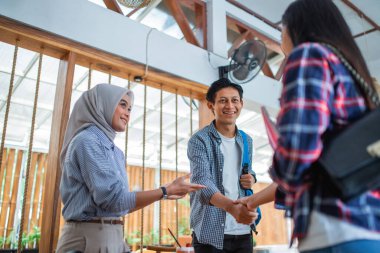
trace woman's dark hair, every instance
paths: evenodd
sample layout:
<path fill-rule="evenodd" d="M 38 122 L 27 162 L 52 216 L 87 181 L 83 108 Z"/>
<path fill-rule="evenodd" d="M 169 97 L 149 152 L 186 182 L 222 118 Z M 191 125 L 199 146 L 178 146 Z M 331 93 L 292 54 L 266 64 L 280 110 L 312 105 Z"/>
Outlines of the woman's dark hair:
<path fill-rule="evenodd" d="M 341 13 L 332 0 L 297 0 L 289 5 L 282 17 L 282 23 L 286 28 L 293 44 L 295 47 L 305 42 L 323 42 L 331 45 L 338 49 L 359 74 L 361 75 L 366 82 L 374 87 L 369 71 L 359 48 L 353 38 L 350 30 Z"/>
<path fill-rule="evenodd" d="M 214 103 L 216 94 L 219 90 L 230 87 L 236 89 L 238 92 L 241 100 L 243 97 L 243 90 L 241 86 L 237 84 L 230 82 L 230 80 L 226 78 L 222 78 L 212 83 L 207 92 L 206 97 L 207 101 Z"/>

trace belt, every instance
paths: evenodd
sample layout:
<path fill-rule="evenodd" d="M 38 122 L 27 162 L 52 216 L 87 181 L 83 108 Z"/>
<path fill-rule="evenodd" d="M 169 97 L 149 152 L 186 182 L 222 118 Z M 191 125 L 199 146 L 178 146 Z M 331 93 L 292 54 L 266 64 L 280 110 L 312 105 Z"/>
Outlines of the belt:
<path fill-rule="evenodd" d="M 252 235 L 250 234 L 238 235 L 234 235 L 224 234 L 224 240 L 232 240 L 247 239 L 252 237 Z"/>
<path fill-rule="evenodd" d="M 124 225 L 124 221 L 122 220 L 114 220 L 102 219 L 104 220 L 99 219 L 97 220 L 84 220 L 80 221 L 74 220 L 69 220 L 66 222 L 77 223 L 92 223 L 103 224 L 120 225 Z"/>

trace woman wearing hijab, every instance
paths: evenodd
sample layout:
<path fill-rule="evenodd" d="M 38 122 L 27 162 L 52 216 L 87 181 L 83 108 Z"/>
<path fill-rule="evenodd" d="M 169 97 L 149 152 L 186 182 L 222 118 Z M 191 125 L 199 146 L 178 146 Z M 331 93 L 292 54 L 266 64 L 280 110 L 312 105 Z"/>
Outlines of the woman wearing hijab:
<path fill-rule="evenodd" d="M 124 132 L 129 120 L 134 98 L 131 90 L 109 84 L 99 84 L 88 91 L 84 92 L 75 105 L 69 120 L 60 159 L 62 173 L 60 189 L 63 205 L 62 213 L 66 222 L 62 231 L 57 248 L 57 253 L 64 253 L 69 251 L 118 253 L 130 251 L 123 239 L 123 221 L 119 218 L 129 213 L 144 207 L 163 198 L 172 199 L 181 198 L 190 192 L 198 190 L 205 186 L 185 182 L 189 175 L 178 178 L 172 182 L 155 190 L 136 192 L 129 192 L 129 186 L 126 171 L 126 161 L 123 153 L 113 142 L 117 132 Z"/>

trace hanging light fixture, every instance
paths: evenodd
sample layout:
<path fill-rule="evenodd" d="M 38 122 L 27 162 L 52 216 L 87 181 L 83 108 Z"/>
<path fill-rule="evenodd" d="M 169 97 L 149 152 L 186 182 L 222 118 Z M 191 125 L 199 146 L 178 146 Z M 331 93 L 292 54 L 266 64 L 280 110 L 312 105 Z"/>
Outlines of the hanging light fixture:
<path fill-rule="evenodd" d="M 117 0 L 119 3 L 129 8 L 140 8 L 144 7 L 148 5 L 153 1 L 151 0 Z"/>

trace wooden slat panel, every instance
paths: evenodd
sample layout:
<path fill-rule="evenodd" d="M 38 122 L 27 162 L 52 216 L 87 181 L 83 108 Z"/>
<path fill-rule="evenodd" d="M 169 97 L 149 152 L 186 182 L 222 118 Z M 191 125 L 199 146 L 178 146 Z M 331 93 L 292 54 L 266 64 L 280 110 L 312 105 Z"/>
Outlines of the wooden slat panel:
<path fill-rule="evenodd" d="M 274 208 L 273 202 L 260 206 L 262 213 L 262 218 L 259 225 L 257 227 L 259 234 L 254 237 L 256 241 L 257 245 L 282 244 L 287 244 L 286 231 L 286 223 L 284 217 L 284 211 L 278 210 Z M 270 184 L 264 183 L 256 183 L 253 188 L 254 188 L 254 192 L 258 192 L 266 187 Z"/>
<path fill-rule="evenodd" d="M 23 232 L 28 233 L 30 225 L 30 221 L 29 216 L 31 210 L 32 192 L 35 175 L 36 166 L 38 157 L 38 153 L 32 153 L 31 158 L 31 162 L 28 183 L 28 188 L 26 194 L 26 196 L 24 196 L 25 205 L 24 218 L 23 222 L 24 222 Z"/>
<path fill-rule="evenodd" d="M 141 210 L 137 211 L 127 215 L 125 221 L 125 237 L 130 237 L 135 234 L 139 231 L 141 231 Z M 127 168 L 128 180 L 129 178 L 130 191 L 137 190 L 135 189 L 141 187 L 141 167 L 133 166 L 128 166 Z M 154 206 L 153 204 L 144 208 L 144 235 L 148 235 L 152 230 L 154 222 Z M 145 168 L 145 189 L 147 190 L 154 189 L 154 169 L 150 168 Z M 140 237 L 135 236 L 136 239 Z"/>
<path fill-rule="evenodd" d="M 43 175 L 43 168 L 45 164 L 45 161 L 46 155 L 41 153 L 38 156 L 37 165 L 37 169 L 35 181 L 35 186 L 32 206 L 33 206 L 32 210 L 31 223 L 30 227 L 29 232 L 31 232 L 34 226 L 38 226 L 38 216 L 37 218 L 38 211 L 38 207 L 41 201 L 40 197 L 41 193 L 41 183 Z"/>
<path fill-rule="evenodd" d="M 162 208 L 161 227 L 161 231 L 163 238 L 164 238 L 163 243 L 169 243 L 169 242 L 173 243 L 174 241 L 168 231 L 169 227 L 175 236 L 177 232 L 176 229 L 177 226 L 176 221 L 176 201 L 171 201 L 167 200 L 169 201 L 162 201 Z M 177 172 L 173 171 L 164 170 L 162 173 L 163 180 L 163 184 L 168 183 L 175 179 L 176 177 L 176 173 Z M 189 216 L 190 215 L 186 213 L 182 213 L 179 211 L 184 209 L 179 203 L 178 208 L 179 216 L 179 220 L 183 217 Z M 187 173 L 179 172 L 178 177 L 185 175 Z"/>
<path fill-rule="evenodd" d="M 12 192 L 10 204 L 9 215 L 7 229 L 6 234 L 9 235 L 13 229 L 14 222 L 15 218 L 15 212 L 17 201 L 17 196 L 20 178 L 20 174 L 21 170 L 23 156 L 24 152 L 20 149 L 17 153 L 17 160 L 14 173 Z M 6 247 L 10 247 L 7 243 Z"/>
<path fill-rule="evenodd" d="M 10 205 L 10 189 L 12 181 L 12 172 L 14 163 L 15 155 L 15 150 L 13 149 L 8 149 L 8 153 L 7 157 L 3 156 L 4 159 L 6 159 L 6 170 L 0 170 L 4 172 L 5 172 L 4 191 L 2 198 L 1 208 L 0 223 L 0 232 L 2 236 L 4 233 L 6 222 L 6 218 L 8 213 L 8 209 Z"/>
<path fill-rule="evenodd" d="M 2 161 L 0 165 L 1 165 L 0 168 L 0 172 L 4 172 L 4 168 L 6 167 L 7 155 L 8 152 L 6 148 L 3 149 L 2 157 Z M 1 173 L 0 176 L 0 186 L 2 181 L 3 182 L 4 177 L 4 173 Z M 0 196 L 1 199 L 3 197 L 1 196 Z"/>
<path fill-rule="evenodd" d="M 43 173 L 41 185 L 42 189 L 41 188 L 42 192 L 41 201 L 39 213 L 38 217 L 38 225 L 41 229 L 42 223 L 42 218 L 44 207 L 44 202 L 45 190 L 44 185 L 45 187 L 46 172 L 48 165 L 48 154 L 46 154 L 43 169 Z"/>

